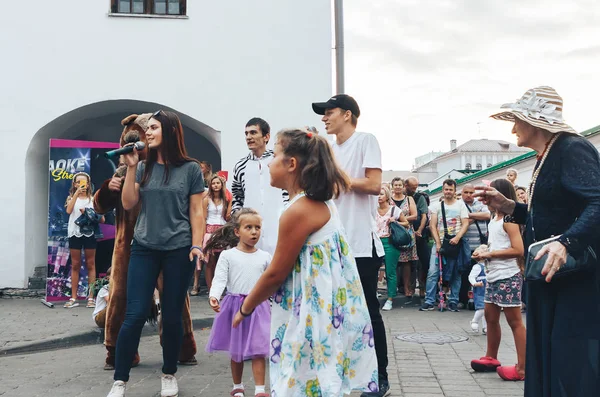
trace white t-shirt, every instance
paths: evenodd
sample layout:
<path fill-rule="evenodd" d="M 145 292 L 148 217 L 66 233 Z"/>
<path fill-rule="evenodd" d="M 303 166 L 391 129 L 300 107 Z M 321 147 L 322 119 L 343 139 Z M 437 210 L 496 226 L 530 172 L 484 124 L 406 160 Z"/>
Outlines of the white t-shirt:
<path fill-rule="evenodd" d="M 468 210 L 462 201 L 457 200 L 451 205 L 444 204 L 445 210 L 447 227 L 449 235 L 455 235 L 460 231 L 462 224 L 462 218 L 468 218 Z M 440 240 L 442 240 L 444 236 L 444 228 L 443 217 L 441 207 L 441 202 L 438 201 L 431 204 L 429 208 L 431 214 L 437 214 L 437 224 Z"/>
<path fill-rule="evenodd" d="M 262 218 L 261 237 L 257 245 L 257 248 L 264 250 L 273 255 L 277 244 L 279 225 L 279 219 L 284 208 L 284 201 L 281 189 L 272 187 L 270 183 L 270 174 L 268 166 L 273 159 L 272 153 L 271 155 L 248 161 L 245 170 L 245 192 L 244 207 L 252 208 L 258 211 Z"/>
<path fill-rule="evenodd" d="M 210 297 L 221 298 L 223 291 L 227 288 L 228 293 L 248 295 L 271 261 L 271 255 L 267 252 L 259 249 L 253 253 L 246 253 L 236 248 L 232 248 L 221 253 L 216 267 L 215 274 L 209 294 Z"/>
<path fill-rule="evenodd" d="M 107 302 L 105 298 L 109 295 L 109 291 L 108 286 L 107 284 L 100 289 L 96 298 L 96 304 L 95 308 L 93 312 L 92 319 L 95 319 L 98 313 L 99 313 L 107 307 Z"/>
<path fill-rule="evenodd" d="M 69 216 L 68 227 L 68 237 L 80 237 L 84 236 L 80 229 L 81 228 L 74 223 L 82 214 L 80 209 L 93 208 L 93 200 L 90 198 L 85 197 L 85 198 L 78 197 L 73 209 L 73 210 Z M 93 236 L 94 232 L 92 230 L 91 234 L 85 236 L 88 237 Z"/>
<path fill-rule="evenodd" d="M 509 278 L 520 272 L 520 269 L 516 258 L 511 258 L 503 259 L 495 258 L 487 261 L 486 268 L 487 282 L 493 282 Z M 499 220 L 491 219 L 488 227 L 489 233 L 489 239 L 488 243 L 490 252 L 501 250 L 509 249 L 511 246 L 510 238 L 508 234 L 504 229 L 504 219 L 502 216 Z"/>
<path fill-rule="evenodd" d="M 342 194 L 334 200 L 340 214 L 345 231 L 348 237 L 350 250 L 355 258 L 371 257 L 374 243 L 378 257 L 384 256 L 383 246 L 377 234 L 376 218 L 377 214 L 378 196 L 359 193 L 353 191 Z M 350 178 L 365 178 L 366 168 L 382 169 L 381 152 L 378 142 L 374 135 L 362 132 L 355 132 L 350 138 L 340 145 L 334 142 L 332 146 L 337 162 Z"/>

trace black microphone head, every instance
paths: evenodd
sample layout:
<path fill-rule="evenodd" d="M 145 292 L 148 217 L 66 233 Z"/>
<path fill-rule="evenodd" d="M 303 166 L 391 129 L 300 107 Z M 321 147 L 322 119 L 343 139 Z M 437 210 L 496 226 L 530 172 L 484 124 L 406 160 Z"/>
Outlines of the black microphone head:
<path fill-rule="evenodd" d="M 145 143 L 141 141 L 139 141 L 134 144 L 136 149 L 137 150 L 139 151 L 144 149 L 145 147 Z"/>

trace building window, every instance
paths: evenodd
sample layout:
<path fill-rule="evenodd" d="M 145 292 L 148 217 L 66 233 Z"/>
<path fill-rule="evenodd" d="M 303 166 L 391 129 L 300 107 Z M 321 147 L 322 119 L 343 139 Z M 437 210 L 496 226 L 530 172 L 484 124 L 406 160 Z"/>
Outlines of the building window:
<path fill-rule="evenodd" d="M 186 15 L 186 0 L 111 0 L 111 11 L 114 13 L 137 14 L 171 15 Z"/>
<path fill-rule="evenodd" d="M 482 170 L 482 165 L 481 163 L 477 163 L 476 165 L 476 169 L 478 170 Z"/>
<path fill-rule="evenodd" d="M 472 168 L 471 163 L 466 163 L 466 167 L 465 165 L 466 170 L 471 170 Z"/>

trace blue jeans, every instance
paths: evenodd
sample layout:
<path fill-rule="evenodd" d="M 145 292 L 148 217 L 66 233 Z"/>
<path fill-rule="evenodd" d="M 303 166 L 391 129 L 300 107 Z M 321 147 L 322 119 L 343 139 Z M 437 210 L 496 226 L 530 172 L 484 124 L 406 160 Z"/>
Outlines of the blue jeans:
<path fill-rule="evenodd" d="M 435 245 L 431 251 L 430 261 L 426 284 L 426 292 L 425 303 L 432 305 L 435 305 L 437 287 L 440 277 L 440 270 L 439 265 L 436 260 L 438 256 Z M 451 292 L 449 299 L 449 303 L 458 303 L 459 294 L 461 285 L 461 276 L 459 271 L 454 271 L 449 283 L 450 284 Z M 457 258 L 446 258 L 447 265 L 457 268 Z"/>
<path fill-rule="evenodd" d="M 163 271 L 163 289 L 161 299 L 162 341 L 163 347 L 163 373 L 173 375 L 177 370 L 177 363 L 183 337 L 182 314 L 184 304 L 190 282 L 195 266 L 189 259 L 189 247 L 167 251 L 154 250 L 142 246 L 134 241 L 132 245 L 128 270 L 126 315 L 117 338 L 114 380 L 128 381 L 132 362 L 139 345 L 141 333 L 149 315 L 153 299 L 154 290 L 161 270 Z"/>

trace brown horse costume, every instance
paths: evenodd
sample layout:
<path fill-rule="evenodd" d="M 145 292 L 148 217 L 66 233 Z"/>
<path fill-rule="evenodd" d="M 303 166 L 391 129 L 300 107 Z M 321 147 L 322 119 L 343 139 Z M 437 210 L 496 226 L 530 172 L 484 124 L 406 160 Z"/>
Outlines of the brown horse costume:
<path fill-rule="evenodd" d="M 107 351 L 105 369 L 114 369 L 117 337 L 126 314 L 128 265 L 130 257 L 130 245 L 133 238 L 135 224 L 141 207 L 141 203 L 129 211 L 123 209 L 121 201 L 121 193 L 109 189 L 110 178 L 104 182 L 102 186 L 94 195 L 94 209 L 99 213 L 106 213 L 116 208 L 116 232 L 109 291 L 109 299 L 106 316 L 105 335 L 105 344 Z M 195 354 L 197 350 L 193 332 L 193 328 L 190 310 L 190 301 L 188 296 L 185 302 L 185 306 L 182 314 L 184 335 L 179 360 L 181 364 L 196 364 Z M 138 140 L 146 142 L 145 132 L 147 128 L 147 123 L 151 115 L 150 113 L 141 115 L 133 114 L 123 119 L 121 123 L 124 127 L 120 142 L 121 146 Z M 124 176 L 126 172 L 126 167 L 122 166 L 117 169 L 115 176 Z M 157 288 L 162 295 L 162 272 L 157 282 Z M 138 365 L 140 359 L 137 353 L 133 365 Z M 140 153 L 140 160 L 145 158 L 145 151 Z"/>

